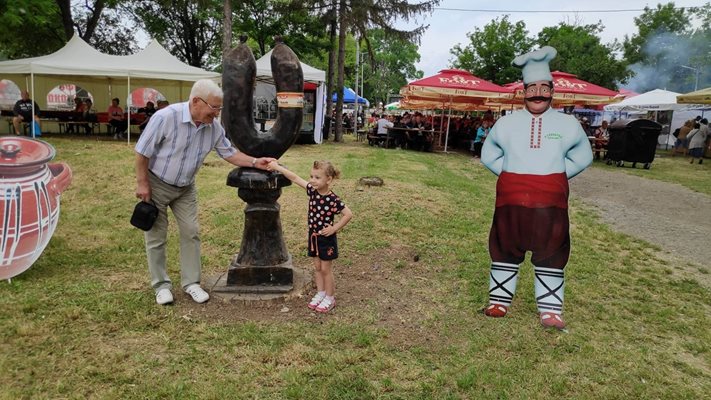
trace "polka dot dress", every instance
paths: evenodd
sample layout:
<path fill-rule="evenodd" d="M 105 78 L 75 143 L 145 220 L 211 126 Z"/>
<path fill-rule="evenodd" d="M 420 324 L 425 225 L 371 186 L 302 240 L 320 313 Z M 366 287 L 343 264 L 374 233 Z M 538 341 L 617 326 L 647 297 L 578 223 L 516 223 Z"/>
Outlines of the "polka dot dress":
<path fill-rule="evenodd" d="M 345 205 L 337 195 L 331 191 L 325 195 L 320 194 L 315 190 L 311 184 L 307 184 L 307 194 L 309 197 L 307 224 L 310 232 L 318 232 L 325 226 L 334 224 L 334 217 L 344 209 Z"/>

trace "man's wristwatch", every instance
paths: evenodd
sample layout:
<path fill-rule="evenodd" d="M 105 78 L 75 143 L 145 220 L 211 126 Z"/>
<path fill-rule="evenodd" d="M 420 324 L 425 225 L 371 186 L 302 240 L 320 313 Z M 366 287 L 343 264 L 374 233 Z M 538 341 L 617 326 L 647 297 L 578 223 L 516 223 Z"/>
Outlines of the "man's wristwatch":
<path fill-rule="evenodd" d="M 254 168 L 256 165 L 257 159 L 255 158 L 253 158 L 251 162 L 252 167 Z"/>

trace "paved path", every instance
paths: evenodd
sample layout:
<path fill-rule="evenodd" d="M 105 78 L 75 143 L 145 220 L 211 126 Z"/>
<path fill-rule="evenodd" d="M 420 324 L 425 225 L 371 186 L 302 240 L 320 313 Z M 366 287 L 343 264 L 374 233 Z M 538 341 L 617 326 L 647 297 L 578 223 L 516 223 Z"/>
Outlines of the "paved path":
<path fill-rule="evenodd" d="M 706 266 L 711 266 L 711 196 L 695 192 L 677 184 L 642 178 L 624 173 L 605 170 L 598 168 L 589 168 L 570 181 L 571 194 L 579 198 L 586 204 L 594 207 L 605 223 L 617 230 L 657 245 L 674 256 Z"/>

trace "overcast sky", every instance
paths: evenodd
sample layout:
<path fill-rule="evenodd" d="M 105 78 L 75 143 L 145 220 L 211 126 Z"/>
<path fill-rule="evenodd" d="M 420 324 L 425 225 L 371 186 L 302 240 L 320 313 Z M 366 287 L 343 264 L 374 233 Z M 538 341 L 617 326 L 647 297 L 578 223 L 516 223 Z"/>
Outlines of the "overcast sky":
<path fill-rule="evenodd" d="M 564 22 L 572 23 L 576 21 L 583 25 L 592 24 L 602 21 L 604 29 L 600 36 L 603 43 L 609 43 L 616 38 L 621 42 L 626 34 L 630 36 L 638 31 L 633 19 L 641 14 L 646 5 L 654 9 L 659 2 L 653 2 L 634 0 L 606 0 L 584 1 L 575 0 L 563 1 L 539 0 L 520 1 L 506 0 L 491 1 L 469 0 L 443 0 L 431 16 L 418 20 L 418 24 L 429 24 L 429 28 L 422 38 L 419 52 L 422 60 L 416 66 L 427 76 L 435 74 L 440 70 L 448 67 L 452 58 L 450 51 L 456 44 L 468 45 L 469 41 L 466 35 L 477 27 L 481 29 L 497 17 L 508 14 L 511 22 L 523 20 L 530 35 L 535 37 L 542 28 Z M 678 0 L 674 2 L 677 7 L 703 6 L 709 0 Z M 609 10 L 631 10 L 629 11 L 609 12 Z M 400 23 L 400 28 L 408 26 Z"/>

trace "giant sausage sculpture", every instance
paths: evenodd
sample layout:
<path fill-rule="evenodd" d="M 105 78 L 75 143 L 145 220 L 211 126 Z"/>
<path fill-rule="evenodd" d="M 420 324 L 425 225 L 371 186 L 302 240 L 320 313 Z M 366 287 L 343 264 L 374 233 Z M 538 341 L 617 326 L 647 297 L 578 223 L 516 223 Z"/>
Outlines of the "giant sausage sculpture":
<path fill-rule="evenodd" d="M 223 125 L 233 144 L 241 151 L 255 157 L 270 157 L 279 158 L 295 141 L 299 133 L 303 117 L 303 73 L 300 62 L 294 52 L 277 37 L 277 43 L 272 52 L 271 63 L 273 78 L 275 82 L 278 106 L 277 119 L 273 127 L 266 133 L 260 132 L 255 128 L 253 112 L 253 95 L 256 78 L 256 62 L 252 52 L 245 42 L 247 37 L 242 36 L 240 40 L 240 44 L 224 56 L 223 73 L 224 108 L 222 114 Z"/>

